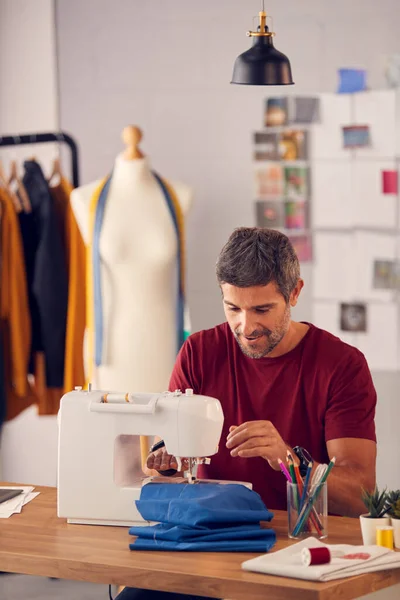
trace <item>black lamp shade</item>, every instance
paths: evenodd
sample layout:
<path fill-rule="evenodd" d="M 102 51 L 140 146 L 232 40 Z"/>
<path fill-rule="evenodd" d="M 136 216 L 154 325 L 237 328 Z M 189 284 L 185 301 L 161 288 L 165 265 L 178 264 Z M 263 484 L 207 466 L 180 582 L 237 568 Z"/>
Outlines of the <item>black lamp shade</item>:
<path fill-rule="evenodd" d="M 238 56 L 235 62 L 231 84 L 251 85 L 292 85 L 293 83 L 290 63 L 288 57 L 274 48 L 272 37 L 267 36 L 253 37 L 253 46 L 248 50 Z"/>

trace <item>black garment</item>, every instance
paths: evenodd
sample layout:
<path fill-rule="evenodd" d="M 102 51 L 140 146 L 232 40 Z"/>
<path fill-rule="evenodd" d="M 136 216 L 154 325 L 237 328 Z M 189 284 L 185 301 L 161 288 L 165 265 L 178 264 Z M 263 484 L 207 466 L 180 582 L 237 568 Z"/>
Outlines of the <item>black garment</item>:
<path fill-rule="evenodd" d="M 39 164 L 34 161 L 26 161 L 24 165 L 25 171 L 23 182 L 29 197 L 32 208 L 32 212 L 27 221 L 21 223 L 21 232 L 23 237 L 24 251 L 30 255 L 25 257 L 28 274 L 29 296 L 33 329 L 33 338 L 32 350 L 44 350 L 46 371 L 46 382 L 48 387 L 62 387 L 64 378 L 64 361 L 68 292 L 68 285 L 65 255 L 57 224 L 55 212 L 48 185 Z M 36 322 L 38 311 L 40 323 Z M 35 313 L 35 301 L 37 305 L 37 312 Z"/>
<path fill-rule="evenodd" d="M 37 215 L 33 212 L 30 213 L 20 212 L 18 216 L 23 245 L 28 297 L 31 321 L 31 333 L 32 335 L 30 357 L 28 371 L 30 374 L 34 374 L 34 353 L 44 350 L 43 346 L 41 330 L 40 313 L 38 303 L 35 295 L 33 291 L 33 286 L 35 271 L 36 256 L 39 244 L 39 239 L 37 221 Z"/>
<path fill-rule="evenodd" d="M 151 590 L 132 588 L 126 587 L 114 600 L 207 600 L 207 598 L 202 596 L 179 594 L 171 592 L 167 592 Z M 208 600 L 212 600 L 210 597 Z"/>

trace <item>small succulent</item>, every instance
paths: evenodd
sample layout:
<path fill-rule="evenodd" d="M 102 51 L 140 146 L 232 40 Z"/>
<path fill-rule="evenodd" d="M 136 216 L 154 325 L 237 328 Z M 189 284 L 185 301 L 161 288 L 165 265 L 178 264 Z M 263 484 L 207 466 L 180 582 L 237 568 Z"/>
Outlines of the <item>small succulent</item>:
<path fill-rule="evenodd" d="M 375 487 L 374 491 L 370 492 L 362 488 L 362 499 L 368 511 L 368 518 L 381 518 L 385 516 L 388 511 L 386 486 L 382 492 L 379 491 L 378 487 Z"/>
<path fill-rule="evenodd" d="M 387 512 L 391 517 L 396 519 L 400 519 L 400 490 L 396 490 L 394 491 L 390 491 L 387 493 L 386 504 Z"/>

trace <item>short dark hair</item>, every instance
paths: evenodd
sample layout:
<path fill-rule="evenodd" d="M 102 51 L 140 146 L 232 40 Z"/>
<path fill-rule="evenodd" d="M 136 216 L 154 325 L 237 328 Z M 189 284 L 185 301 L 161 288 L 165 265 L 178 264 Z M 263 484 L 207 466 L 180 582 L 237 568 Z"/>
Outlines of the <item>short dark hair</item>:
<path fill-rule="evenodd" d="M 287 302 L 299 279 L 300 275 L 299 261 L 294 249 L 288 237 L 277 230 L 255 227 L 241 227 L 234 230 L 219 255 L 216 266 L 216 273 L 219 284 L 227 283 L 237 287 L 246 287 L 266 285 L 271 282 L 275 282 L 279 291 Z"/>

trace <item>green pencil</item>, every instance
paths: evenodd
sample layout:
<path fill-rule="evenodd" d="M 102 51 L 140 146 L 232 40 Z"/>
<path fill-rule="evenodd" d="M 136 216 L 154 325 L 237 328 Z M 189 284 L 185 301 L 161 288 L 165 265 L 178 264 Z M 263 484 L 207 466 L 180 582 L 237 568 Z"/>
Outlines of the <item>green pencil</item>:
<path fill-rule="evenodd" d="M 307 503 L 303 508 L 302 513 L 299 517 L 298 521 L 293 531 L 293 535 L 296 536 L 300 533 L 304 525 L 304 522 L 307 520 L 316 500 L 317 500 L 322 489 L 322 485 L 325 483 L 330 472 L 334 466 L 336 461 L 336 457 L 333 457 L 330 462 L 321 480 L 317 485 L 316 489 L 314 493 Z"/>

